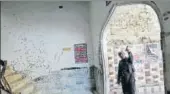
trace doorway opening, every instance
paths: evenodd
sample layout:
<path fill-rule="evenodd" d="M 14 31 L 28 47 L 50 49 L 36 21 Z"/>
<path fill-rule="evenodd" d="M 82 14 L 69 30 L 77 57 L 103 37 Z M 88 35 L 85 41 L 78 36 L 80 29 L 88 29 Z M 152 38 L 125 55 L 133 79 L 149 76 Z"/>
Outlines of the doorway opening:
<path fill-rule="evenodd" d="M 162 56 L 161 43 L 161 39 L 160 35 L 161 31 L 161 28 L 158 16 L 154 9 L 149 5 L 147 4 L 128 4 L 124 5 L 120 5 L 115 7 L 114 11 L 105 27 L 105 28 L 102 35 L 102 48 L 104 60 L 105 82 L 105 90 L 106 94 L 121 94 L 122 91 L 121 86 L 116 84 L 117 80 L 118 65 L 119 63 L 120 58 L 118 56 L 118 52 L 120 51 L 124 51 L 127 45 L 128 46 L 129 46 L 133 54 L 134 59 L 133 63 L 135 67 L 136 89 L 137 94 L 165 94 L 164 85 L 163 61 Z"/>

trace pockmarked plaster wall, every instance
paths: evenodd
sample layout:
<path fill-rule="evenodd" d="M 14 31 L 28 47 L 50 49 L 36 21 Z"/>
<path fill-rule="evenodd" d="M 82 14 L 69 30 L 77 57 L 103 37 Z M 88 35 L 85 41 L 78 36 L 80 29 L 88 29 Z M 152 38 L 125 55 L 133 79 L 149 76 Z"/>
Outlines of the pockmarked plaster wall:
<path fill-rule="evenodd" d="M 9 65 L 13 67 L 16 71 L 28 75 L 31 79 L 36 79 L 40 77 L 44 77 L 44 79 L 52 77 L 54 81 L 62 77 L 61 83 L 65 83 L 63 79 L 68 80 L 67 78 L 70 73 L 74 74 L 74 76 L 78 77 L 82 74 L 74 71 L 69 71 L 65 70 L 65 74 L 59 75 L 63 68 L 77 67 L 81 68 L 84 67 L 88 69 L 92 62 L 93 55 L 92 54 L 92 45 L 90 28 L 90 24 L 89 3 L 87 2 L 1 2 L 1 21 L 2 25 L 1 32 L 1 57 L 3 60 L 7 60 Z M 76 64 L 74 57 L 74 44 L 78 44 L 81 43 L 87 43 L 87 48 L 88 62 L 84 63 Z M 90 93 L 89 74 L 89 69 L 88 71 L 83 72 L 85 77 L 82 79 L 79 78 L 79 81 L 83 81 L 79 84 L 83 87 L 82 93 L 86 94 Z M 47 81 L 44 83 L 48 83 L 49 86 L 53 86 L 50 92 L 54 93 L 52 89 L 60 91 L 61 87 L 55 88 L 55 83 L 51 83 Z M 76 82 L 72 87 L 76 87 L 77 86 Z M 71 94 L 70 92 L 66 92 L 63 94 Z M 59 6 L 63 6 L 63 8 L 59 8 Z M 63 88 L 70 88 L 64 86 Z M 69 50 L 63 50 L 65 49 L 71 49 Z M 81 84 L 86 84 L 83 86 Z M 76 91 L 75 89 L 71 91 Z M 46 94 L 48 92 L 43 92 Z M 45 85 L 40 86 L 46 86 Z"/>
<path fill-rule="evenodd" d="M 99 55 L 100 51 L 99 47 L 100 43 L 100 36 L 103 26 L 104 25 L 107 18 L 110 10 L 112 6 L 113 2 L 108 5 L 110 6 L 106 6 L 106 2 L 104 1 L 91 1 L 90 4 L 90 17 L 91 15 L 90 19 L 91 25 L 90 24 L 91 28 L 90 26 L 91 29 L 90 29 L 92 33 L 93 47 L 93 56 L 94 54 L 93 61 L 94 59 L 93 63 L 97 68 L 97 73 L 95 74 L 96 76 L 96 89 L 98 94 L 104 94 L 104 73 L 102 73 L 103 70 L 101 64 L 103 63 L 99 61 L 100 53 Z"/>
<path fill-rule="evenodd" d="M 107 51 L 106 62 L 108 66 L 107 67 L 109 72 L 108 75 L 109 75 L 108 80 L 110 90 L 109 91 L 110 93 L 114 93 L 118 94 L 121 93 L 121 89 L 120 85 L 117 85 L 117 81 L 118 65 L 120 59 L 118 55 L 119 50 L 120 51 L 124 51 L 125 53 L 125 46 L 129 46 L 132 53 L 134 57 L 133 62 L 135 68 L 136 88 L 137 86 L 136 92 L 139 93 L 143 93 L 147 94 L 151 93 L 153 94 L 155 93 L 164 94 L 164 85 L 163 66 L 162 53 L 161 49 L 160 38 L 160 34 L 161 30 L 159 20 L 157 15 L 153 8 L 148 5 L 144 4 L 134 4 L 130 5 L 121 5 L 116 7 L 107 25 L 109 25 L 109 30 L 104 31 L 107 33 L 107 36 L 102 40 L 107 42 L 103 45 L 106 45 L 106 48 L 103 49 Z"/>

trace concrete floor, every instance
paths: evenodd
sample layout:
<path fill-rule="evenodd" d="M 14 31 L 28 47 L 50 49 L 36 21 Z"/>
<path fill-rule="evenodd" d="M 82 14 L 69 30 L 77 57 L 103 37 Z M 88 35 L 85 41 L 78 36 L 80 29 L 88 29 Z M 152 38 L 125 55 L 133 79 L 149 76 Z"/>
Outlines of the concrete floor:
<path fill-rule="evenodd" d="M 164 85 L 159 85 L 161 86 L 151 86 L 141 87 L 137 87 L 136 90 L 136 94 L 165 94 L 164 89 Z M 114 89 L 109 93 L 112 94 L 123 94 L 122 91 L 122 89 L 120 88 L 116 88 Z"/>

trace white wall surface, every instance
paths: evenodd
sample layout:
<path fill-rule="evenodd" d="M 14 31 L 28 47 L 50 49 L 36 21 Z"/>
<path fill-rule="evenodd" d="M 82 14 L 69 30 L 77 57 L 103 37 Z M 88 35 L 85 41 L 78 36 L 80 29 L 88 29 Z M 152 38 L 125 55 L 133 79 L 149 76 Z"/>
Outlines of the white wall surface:
<path fill-rule="evenodd" d="M 1 55 L 2 59 L 8 60 L 10 64 L 16 66 L 20 66 L 15 68 L 19 71 L 23 71 L 28 72 L 25 70 L 33 70 L 32 74 L 28 73 L 33 76 L 36 76 L 44 74 L 48 74 L 49 71 L 53 71 L 58 70 L 65 67 L 80 66 L 88 66 L 92 63 L 99 68 L 99 60 L 98 56 L 99 46 L 99 39 L 101 31 L 106 21 L 111 5 L 107 7 L 105 5 L 105 1 L 91 1 L 90 6 L 84 2 L 56 2 L 58 3 L 50 2 L 40 2 L 42 3 L 36 2 L 32 3 L 28 2 L 2 2 L 1 25 L 2 23 L 1 34 L 1 51 L 2 51 Z M 73 49 L 69 52 L 62 52 L 62 48 L 69 47 L 73 48 L 73 44 L 82 43 L 85 42 L 88 44 L 88 52 L 89 60 L 88 64 L 74 64 L 74 56 Z M 169 37 L 167 37 L 166 40 L 165 55 L 166 53 L 166 77 L 168 82 L 166 83 L 168 91 L 170 88 L 170 79 L 170 75 L 168 76 L 170 72 L 168 68 L 170 65 L 168 57 L 170 53 L 169 46 L 170 48 Z M 166 1 L 167 2 L 156 2 L 156 3 L 162 14 L 170 9 L 170 2 Z M 99 75 L 97 83 L 98 87 L 99 93 L 102 94 L 102 87 L 103 87 L 101 79 L 102 75 Z M 169 29 L 170 20 L 167 20 L 164 24 L 164 31 L 169 33 L 170 27 Z M 31 69 L 29 64 L 36 64 L 37 67 L 33 66 Z M 62 4 L 64 8 L 60 10 L 58 6 Z M 92 42 L 91 40 L 91 31 L 92 32 Z M 93 51 L 92 48 L 92 43 L 93 41 Z M 89 21 L 89 15 L 91 16 Z M 94 55 L 94 62 L 93 60 Z"/>
<path fill-rule="evenodd" d="M 94 62 L 95 60 L 94 65 L 97 65 L 95 66 L 99 67 L 99 63 L 98 58 L 99 54 L 98 51 L 99 53 L 99 49 L 98 45 L 99 47 L 99 41 L 100 43 L 99 37 L 101 33 L 101 29 L 102 30 L 105 23 L 107 19 L 109 12 L 109 11 L 111 8 L 112 3 L 111 5 L 110 3 L 110 5 L 106 7 L 105 1 L 91 1 L 90 5 L 91 7 L 91 25 L 92 37 L 93 41 L 94 57 Z"/>
<path fill-rule="evenodd" d="M 14 66 L 16 70 L 22 72 L 27 73 L 31 76 L 36 76 L 45 75 L 49 73 L 49 71 L 54 71 L 62 69 L 60 68 L 75 67 L 88 67 L 92 62 L 91 57 L 92 59 L 92 47 L 89 26 L 89 2 L 2 2 L 1 11 L 2 9 L 1 18 L 2 27 L 1 30 L 1 51 L 2 51 L 1 55 L 2 59 L 7 60 L 9 64 Z M 88 49 L 89 62 L 85 64 L 75 64 L 74 55 L 74 45 L 79 43 L 87 43 Z M 61 50 L 66 47 L 71 48 L 71 51 L 65 52 Z M 61 5 L 63 5 L 63 9 L 57 8 Z"/>
<path fill-rule="evenodd" d="M 99 62 L 99 46 L 100 40 L 99 40 L 101 32 L 108 16 L 109 12 L 109 10 L 110 10 L 112 6 L 111 5 L 113 4 L 110 4 L 107 8 L 105 2 L 106 1 L 91 1 L 90 5 L 91 9 L 91 28 L 93 43 L 93 49 L 94 59 L 94 63 L 93 63 L 99 70 L 100 71 L 102 70 Z M 98 94 L 102 94 L 104 93 L 103 82 L 103 81 L 107 81 L 102 79 L 104 79 L 103 75 L 105 74 L 101 74 L 99 71 L 99 73 L 95 75 L 97 75 L 96 79 L 97 77 L 96 81 L 97 89 Z"/>
<path fill-rule="evenodd" d="M 89 75 L 89 70 L 87 71 L 83 69 L 79 70 L 59 71 L 63 68 L 76 67 L 89 67 L 92 63 L 93 56 L 92 53 L 92 44 L 90 28 L 90 13 L 89 2 L 2 2 L 1 13 L 1 21 L 2 25 L 1 32 L 1 57 L 3 60 L 7 60 L 9 65 L 13 66 L 16 71 L 20 72 L 25 74 L 33 79 L 39 77 L 44 77 L 45 81 L 43 80 L 37 83 L 37 87 L 39 87 L 42 92 L 41 94 L 53 94 L 58 92 L 64 94 L 91 94 L 90 90 Z M 88 63 L 75 64 L 74 53 L 74 44 L 78 44 L 80 43 L 87 43 L 88 57 Z M 63 48 L 71 48 L 71 51 L 63 51 Z M 59 9 L 59 5 L 63 5 L 63 9 Z M 69 78 L 67 77 L 71 74 L 74 77 Z M 62 90 L 63 87 L 66 90 Z M 84 76 L 82 79 L 82 75 Z"/>

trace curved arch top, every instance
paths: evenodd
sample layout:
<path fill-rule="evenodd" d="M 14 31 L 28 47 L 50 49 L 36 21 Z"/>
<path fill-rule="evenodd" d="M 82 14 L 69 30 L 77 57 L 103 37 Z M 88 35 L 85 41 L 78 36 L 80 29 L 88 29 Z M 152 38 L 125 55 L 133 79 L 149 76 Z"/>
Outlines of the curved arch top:
<path fill-rule="evenodd" d="M 125 5 L 138 4 L 144 4 L 149 6 L 154 10 L 157 15 L 159 21 L 161 32 L 164 32 L 163 22 L 163 18 L 160 11 L 155 2 L 151 1 L 143 1 L 139 2 L 125 2 L 117 3 L 113 5 L 111 10 L 107 17 L 107 18 L 104 24 L 103 23 L 103 27 L 101 31 L 99 41 L 100 39 L 100 44 L 99 42 L 100 46 L 99 44 L 100 47 L 99 47 L 101 51 L 101 53 L 100 53 L 102 57 L 98 58 L 101 59 L 99 60 L 103 62 L 103 70 L 104 76 L 103 74 L 104 80 L 104 94 L 109 94 L 109 91 L 107 87 L 108 86 L 107 83 L 108 85 L 107 75 L 108 77 L 107 73 L 108 75 L 107 71 L 107 67 L 105 61 L 106 63 L 105 58 L 106 58 L 105 56 L 105 52 L 103 43 L 106 35 L 105 34 L 105 30 L 107 27 L 107 25 L 109 21 L 114 14 L 114 12 L 117 6 Z M 166 40 L 161 39 L 161 45 L 162 47 L 160 48 L 163 48 L 164 44 L 163 42 Z M 164 52 L 163 54 L 163 60 L 164 58 Z M 166 84 L 165 86 L 165 92 L 166 90 Z M 164 78 L 165 80 L 163 81 L 166 81 L 165 76 Z M 165 67 L 165 64 L 164 65 Z"/>

